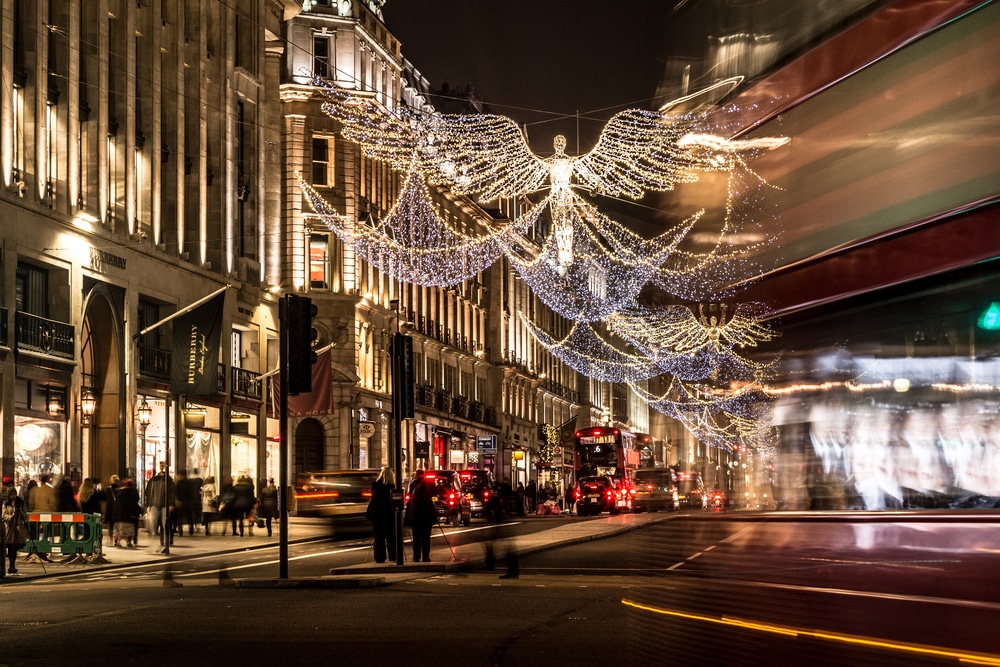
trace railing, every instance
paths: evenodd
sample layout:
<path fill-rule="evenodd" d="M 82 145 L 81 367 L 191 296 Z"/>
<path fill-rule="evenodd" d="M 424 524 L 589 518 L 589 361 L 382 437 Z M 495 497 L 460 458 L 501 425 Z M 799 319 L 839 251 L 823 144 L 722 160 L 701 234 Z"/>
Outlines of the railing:
<path fill-rule="evenodd" d="M 232 393 L 234 397 L 240 397 L 258 401 L 262 400 L 263 394 L 263 382 L 259 381 L 260 373 L 247 370 L 240 368 L 232 367 Z"/>
<path fill-rule="evenodd" d="M 75 330 L 72 324 L 52 320 L 28 313 L 19 311 L 16 314 L 16 345 L 19 350 L 32 351 L 71 360 L 75 359 Z"/>
<path fill-rule="evenodd" d="M 221 393 L 225 393 L 227 389 L 226 386 L 226 368 L 225 364 L 219 363 L 217 369 L 217 377 L 216 392 Z"/>
<path fill-rule="evenodd" d="M 460 396 L 455 396 L 451 402 L 451 413 L 459 417 L 464 418 L 468 417 L 468 401 L 466 397 Z"/>
<path fill-rule="evenodd" d="M 488 426 L 498 426 L 498 423 L 496 409 L 491 407 L 485 408 L 484 421 Z"/>
<path fill-rule="evenodd" d="M 166 380 L 170 380 L 171 358 L 171 352 L 167 350 L 157 348 L 150 346 L 138 344 L 139 362 L 139 371 L 142 376 L 153 377 Z"/>
<path fill-rule="evenodd" d="M 415 402 L 427 407 L 434 407 L 436 402 L 436 393 L 434 388 L 429 385 L 418 385 L 416 391 Z"/>
<path fill-rule="evenodd" d="M 450 393 L 442 389 L 435 390 L 435 408 L 442 411 L 450 411 L 451 403 L 451 397 Z"/>
<path fill-rule="evenodd" d="M 481 422 L 483 421 L 484 411 L 484 405 L 479 401 L 472 401 L 469 403 L 468 414 L 468 418 L 474 421 Z"/>

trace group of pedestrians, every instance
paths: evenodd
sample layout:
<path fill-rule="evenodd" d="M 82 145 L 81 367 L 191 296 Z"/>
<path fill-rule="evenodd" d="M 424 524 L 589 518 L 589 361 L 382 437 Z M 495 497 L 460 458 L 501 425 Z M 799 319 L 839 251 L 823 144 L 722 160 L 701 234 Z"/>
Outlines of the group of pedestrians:
<path fill-rule="evenodd" d="M 394 472 L 388 467 L 382 467 L 378 476 L 371 486 L 371 499 L 365 514 L 372 526 L 374 560 L 378 563 L 397 560 L 397 546 L 395 520 L 395 508 L 391 500 L 391 493 L 396 487 Z M 418 470 L 408 489 L 409 500 L 405 507 L 403 523 L 411 529 L 413 562 L 430 562 L 430 545 L 431 531 L 438 518 L 437 511 L 433 499 L 434 489 L 433 484 L 424 481 L 424 470 Z"/>
<path fill-rule="evenodd" d="M 371 497 L 365 515 L 371 524 L 373 535 L 372 545 L 375 562 L 397 561 L 397 550 L 403 546 L 397 544 L 395 525 L 395 508 L 391 499 L 392 491 L 396 488 L 395 475 L 389 467 L 382 467 L 378 476 L 371 486 Z M 425 479 L 425 471 L 417 470 L 408 488 L 408 499 L 404 508 L 404 524 L 411 529 L 412 562 L 431 562 L 430 545 L 432 530 L 439 520 L 434 498 L 436 490 L 434 483 Z M 503 537 L 509 537 L 503 527 L 494 527 L 486 544 L 485 569 L 495 569 L 493 543 Z M 519 577 L 518 555 L 514 549 L 508 549 L 506 555 L 508 571 L 500 577 L 506 579 Z"/>

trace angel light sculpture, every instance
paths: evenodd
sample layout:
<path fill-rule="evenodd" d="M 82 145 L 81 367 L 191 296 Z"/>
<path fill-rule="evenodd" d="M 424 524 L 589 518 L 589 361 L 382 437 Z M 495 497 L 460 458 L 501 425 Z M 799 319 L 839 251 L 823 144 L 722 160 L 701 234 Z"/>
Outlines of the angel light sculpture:
<path fill-rule="evenodd" d="M 548 189 L 544 202 L 549 208 L 553 232 L 547 237 L 554 245 L 554 270 L 565 278 L 574 259 L 575 230 L 587 216 L 580 216 L 583 190 L 591 194 L 637 200 L 653 191 L 669 191 L 678 183 L 695 181 L 703 171 L 731 171 L 749 155 L 785 144 L 786 138 L 731 140 L 702 131 L 706 115 L 703 111 L 679 112 L 669 103 L 658 111 L 631 109 L 616 113 L 605 126 L 593 150 L 576 157 L 565 154 L 565 138 L 559 135 L 553 143 L 554 153 L 546 158 L 531 151 L 514 120 L 495 114 L 424 114 L 405 107 L 389 110 L 366 93 L 344 90 L 321 80 L 317 82 L 328 94 L 323 111 L 342 122 L 342 136 L 358 144 L 365 156 L 388 164 L 400 173 L 418 173 L 425 182 L 488 203 L 503 199 L 520 200 Z M 724 80 L 697 93 L 732 88 L 741 78 Z M 522 228 L 516 218 L 510 228 Z M 579 287 L 567 280 L 566 289 Z M 696 94 L 677 101 L 690 101 Z"/>

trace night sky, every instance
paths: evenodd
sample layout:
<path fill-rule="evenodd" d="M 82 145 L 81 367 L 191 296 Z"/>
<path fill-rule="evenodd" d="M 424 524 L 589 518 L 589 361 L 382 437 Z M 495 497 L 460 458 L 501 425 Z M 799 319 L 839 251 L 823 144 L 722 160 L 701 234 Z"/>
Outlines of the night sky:
<path fill-rule="evenodd" d="M 545 0 L 498 2 L 479 0 L 387 0 L 382 10 L 387 27 L 402 42 L 402 53 L 437 90 L 447 83 L 452 90 L 461 90 L 471 83 L 478 97 L 495 113 L 509 116 L 526 127 L 531 148 L 541 154 L 551 153 L 553 135 L 563 133 L 567 138 L 567 153 L 588 152 L 601 127 L 613 113 L 629 107 L 650 108 L 661 70 L 656 57 L 658 39 L 672 3 L 661 0 L 634 0 L 627 2 L 580 0 Z M 580 115 L 578 149 L 576 114 Z"/>

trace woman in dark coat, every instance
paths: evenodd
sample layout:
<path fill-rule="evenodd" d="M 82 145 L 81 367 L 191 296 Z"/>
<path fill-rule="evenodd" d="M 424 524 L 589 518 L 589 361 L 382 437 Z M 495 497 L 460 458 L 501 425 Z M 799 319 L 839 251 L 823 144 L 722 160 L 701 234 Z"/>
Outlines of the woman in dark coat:
<path fill-rule="evenodd" d="M 122 480 L 116 492 L 116 500 L 114 504 L 114 522 L 113 526 L 115 546 L 138 547 L 136 529 L 141 514 L 140 499 L 139 493 L 131 479 Z M 125 544 L 121 544 L 123 540 Z"/>
<path fill-rule="evenodd" d="M 418 476 L 413 487 L 408 511 L 412 533 L 413 562 L 429 562 L 431 530 L 437 521 L 437 511 L 433 499 L 434 485 L 424 479 L 423 471 L 417 471 Z"/>
<path fill-rule="evenodd" d="M 268 537 L 272 536 L 272 521 L 279 517 L 278 494 L 278 490 L 272 478 L 263 490 L 260 497 L 259 514 L 265 521 Z"/>
<path fill-rule="evenodd" d="M 388 467 L 383 467 L 378 477 L 371 485 L 371 498 L 366 512 L 366 516 L 372 524 L 374 557 L 376 563 L 384 563 L 387 558 L 391 561 L 396 561 L 395 513 L 391 501 L 391 493 L 395 488 L 395 481 L 393 471 Z"/>
<path fill-rule="evenodd" d="M 5 552 L 5 556 L 10 564 L 6 572 L 12 575 L 18 573 L 16 562 L 18 550 L 25 546 L 27 539 L 27 532 L 25 524 L 25 503 L 18 495 L 16 487 L 12 486 L 6 490 L 6 496 L 3 500 L 0 527 L 3 532 Z M 0 575 L 2 575 L 2 562 L 0 562 Z"/>
<path fill-rule="evenodd" d="M 248 516 L 253 509 L 256 502 L 253 486 L 251 480 L 245 476 L 241 476 L 232 488 L 233 492 L 232 511 L 230 518 L 232 523 L 233 535 L 236 535 L 237 522 L 239 522 L 239 535 L 244 537 L 244 525 Z M 253 524 L 251 523 L 250 533 L 252 536 L 252 528 Z"/>

